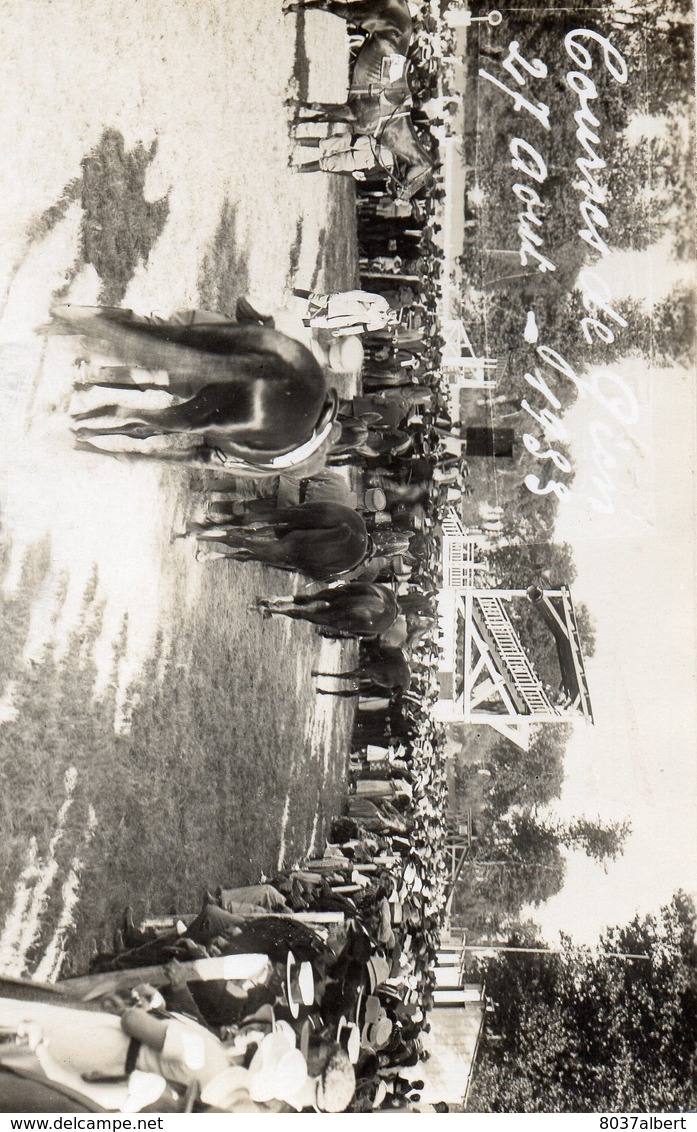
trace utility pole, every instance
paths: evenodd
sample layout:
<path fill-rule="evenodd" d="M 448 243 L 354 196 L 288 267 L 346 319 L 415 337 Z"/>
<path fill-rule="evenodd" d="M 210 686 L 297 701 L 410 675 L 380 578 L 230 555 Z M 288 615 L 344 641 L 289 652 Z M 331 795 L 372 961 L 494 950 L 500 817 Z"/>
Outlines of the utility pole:
<path fill-rule="evenodd" d="M 485 953 L 494 952 L 540 954 L 562 954 L 569 950 L 561 947 L 554 948 L 550 947 L 534 946 L 520 947 L 496 944 L 490 945 L 485 944 L 463 945 L 462 952 L 474 952 Z M 600 952 L 602 957 L 650 961 L 650 956 L 644 954 L 613 952 Z"/>

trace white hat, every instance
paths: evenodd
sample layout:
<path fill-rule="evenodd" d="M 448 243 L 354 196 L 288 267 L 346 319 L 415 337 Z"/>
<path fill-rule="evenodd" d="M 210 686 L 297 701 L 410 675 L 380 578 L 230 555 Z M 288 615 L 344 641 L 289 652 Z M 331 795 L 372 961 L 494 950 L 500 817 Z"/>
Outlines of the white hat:
<path fill-rule="evenodd" d="M 286 991 L 290 1012 L 294 1019 L 299 1016 L 301 1005 L 308 1007 L 313 1005 L 315 996 L 314 977 L 311 963 L 307 961 L 299 964 L 293 953 L 289 951 L 287 956 L 286 977 Z"/>
<path fill-rule="evenodd" d="M 347 335 L 333 342 L 329 349 L 329 365 L 332 370 L 340 372 L 358 372 L 362 367 L 364 352 L 361 340 L 358 335 Z"/>
<path fill-rule="evenodd" d="M 349 1023 L 344 1015 L 342 1015 L 338 1024 L 336 1038 L 337 1042 L 345 1049 L 352 1064 L 356 1064 L 360 1055 L 361 1042 L 360 1031 L 355 1022 Z"/>
<path fill-rule="evenodd" d="M 384 1081 L 380 1080 L 378 1084 L 372 1104 L 373 1108 L 378 1108 L 387 1095 L 387 1088 Z"/>
<path fill-rule="evenodd" d="M 241 1066 L 234 1065 L 219 1073 L 206 1084 L 201 1093 L 202 1104 L 224 1111 L 229 1111 L 234 1103 L 246 1100 L 249 1095 L 249 1071 Z"/>
<path fill-rule="evenodd" d="M 338 1048 L 331 1056 L 321 1075 L 317 1080 L 314 1104 L 319 1111 L 328 1112 L 344 1112 L 355 1095 L 356 1082 L 355 1071 L 348 1054 L 344 1049 Z"/>
<path fill-rule="evenodd" d="M 279 1024 L 278 1028 L 263 1039 L 256 1052 L 249 1067 L 249 1093 L 252 1099 L 259 1102 L 265 1102 L 273 1099 L 282 1101 L 295 1107 L 298 1095 L 307 1083 L 307 1067 L 304 1057 Z"/>
<path fill-rule="evenodd" d="M 126 1100 L 122 1106 L 122 1112 L 137 1112 L 153 1104 L 161 1098 L 167 1087 L 166 1079 L 157 1073 L 135 1070 L 130 1073 L 128 1080 L 128 1090 Z"/>

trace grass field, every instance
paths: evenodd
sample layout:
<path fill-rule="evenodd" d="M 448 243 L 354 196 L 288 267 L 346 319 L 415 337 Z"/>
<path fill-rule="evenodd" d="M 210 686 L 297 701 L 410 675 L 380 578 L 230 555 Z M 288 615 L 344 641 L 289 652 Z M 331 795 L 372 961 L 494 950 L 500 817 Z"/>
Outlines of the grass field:
<path fill-rule="evenodd" d="M 352 186 L 327 178 L 295 178 L 289 168 L 284 96 L 290 84 L 324 93 L 336 89 L 338 68 L 328 49 L 341 42 L 336 22 L 279 22 L 277 5 L 249 1 L 222 15 L 217 5 L 173 6 L 165 28 L 157 4 L 125 5 L 116 29 L 114 8 L 98 4 L 77 24 L 77 5 L 47 11 L 44 52 L 60 40 L 50 93 L 38 80 L 42 59 L 22 59 L 24 40 L 15 49 L 21 96 L 57 123 L 63 142 L 53 150 L 35 137 L 3 136 L 6 152 L 15 152 L 29 200 L 17 198 L 11 210 L 17 255 L 5 280 L 0 342 L 7 396 L 0 460 L 1 641 L 0 646 L 0 772 L 4 836 L 0 848 L 0 970 L 55 978 L 65 955 L 77 970 L 85 967 L 90 937 L 109 932 L 127 902 L 140 914 L 191 910 L 206 886 L 259 879 L 319 843 L 327 820 L 342 804 L 352 708 L 344 702 L 315 696 L 311 668 L 341 668 L 354 646 L 323 641 L 309 625 L 260 619 L 253 605 L 257 596 L 288 593 L 300 583 L 293 576 L 246 564 L 195 561 L 193 545 L 169 541 L 197 500 L 185 471 L 147 461 L 129 463 L 73 449 L 66 416 L 76 347 L 62 340 L 45 345 L 32 328 L 45 317 L 52 294 L 76 302 L 104 301 L 160 310 L 198 304 L 230 310 L 243 292 L 280 302 L 293 286 L 351 287 L 357 274 Z M 101 85 L 93 103 L 73 91 L 76 60 L 111 63 L 116 94 Z M 183 43 L 197 52 L 185 75 L 181 69 Z M 45 156 L 40 178 L 29 177 L 41 145 Z M 26 14 L 26 40 L 36 16 Z M 240 112 L 242 92 L 253 93 Z"/>
<path fill-rule="evenodd" d="M 299 858 L 322 833 L 325 819 L 340 810 L 345 787 L 347 734 L 352 709 L 330 700 L 316 702 L 310 669 L 340 656 L 338 644 L 319 641 L 312 627 L 283 621 L 263 623 L 248 606 L 253 594 L 279 592 L 278 575 L 259 567 L 220 562 L 205 564 L 199 594 L 165 618 L 151 654 L 123 697 L 118 692 L 118 667 L 126 652 L 127 625 L 113 649 L 113 678 L 95 695 L 98 679 L 94 650 L 104 622 L 97 578 L 86 590 L 80 617 L 72 633 L 37 659 L 22 665 L 23 627 L 49 566 L 48 556 L 39 550 L 27 562 L 22 600 L 4 608 L 4 621 L 11 629 L 3 650 L 3 668 L 13 682 L 13 711 L 0 728 L 0 756 L 4 777 L 2 879 L 5 913 L 9 915 L 24 865 L 30 896 L 22 918 L 35 921 L 36 932 L 24 954 L 30 966 L 38 964 L 57 928 L 64 901 L 62 887 L 77 857 L 80 887 L 67 951 L 79 968 L 84 965 L 89 937 L 106 931 L 128 902 L 140 913 L 193 909 L 206 885 L 251 881 Z M 66 797 L 66 781 L 71 802 L 61 821 L 58 812 Z M 29 847 L 36 838 L 36 858 L 33 869 Z M 12 966 L 12 948 L 2 958 Z"/>

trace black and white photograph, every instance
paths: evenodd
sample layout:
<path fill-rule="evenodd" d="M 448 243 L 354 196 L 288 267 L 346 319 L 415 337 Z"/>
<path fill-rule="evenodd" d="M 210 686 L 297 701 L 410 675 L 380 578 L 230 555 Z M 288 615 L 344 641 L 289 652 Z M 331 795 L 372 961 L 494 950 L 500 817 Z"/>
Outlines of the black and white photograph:
<path fill-rule="evenodd" d="M 2 1128 L 107 1128 L 68 1114 L 111 1114 L 110 1127 L 171 1130 L 209 1114 L 596 1114 L 597 1129 L 687 1129 L 697 1106 L 697 387 L 695 381 L 695 60 L 693 0 L 529 0 L 500 6 L 465 0 L 0 0 L 0 375 L 0 1121 Z"/>

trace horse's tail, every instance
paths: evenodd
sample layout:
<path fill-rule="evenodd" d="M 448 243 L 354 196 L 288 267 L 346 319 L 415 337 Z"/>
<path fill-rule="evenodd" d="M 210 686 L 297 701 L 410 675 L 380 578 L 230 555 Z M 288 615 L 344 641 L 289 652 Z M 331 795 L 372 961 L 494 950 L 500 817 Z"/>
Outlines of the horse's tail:
<path fill-rule="evenodd" d="M 332 3 L 330 7 L 333 12 L 343 18 L 352 26 L 361 28 L 373 36 L 387 35 L 410 38 L 413 31 L 413 23 L 407 0 L 354 0 L 349 3 Z"/>
<path fill-rule="evenodd" d="M 166 370 L 180 376 L 200 374 L 205 368 L 207 381 L 219 379 L 228 369 L 226 359 L 236 358 L 235 369 L 242 373 L 247 362 L 253 372 L 267 367 L 281 377 L 296 378 L 303 387 L 296 390 L 296 396 L 314 396 L 323 400 L 326 384 L 322 370 L 310 350 L 296 340 L 269 327 L 253 324 L 214 321 L 183 324 L 172 322 L 157 322 L 122 308 L 59 305 L 52 309 L 52 323 L 45 329 L 53 333 L 77 333 L 106 344 L 125 364 Z"/>

